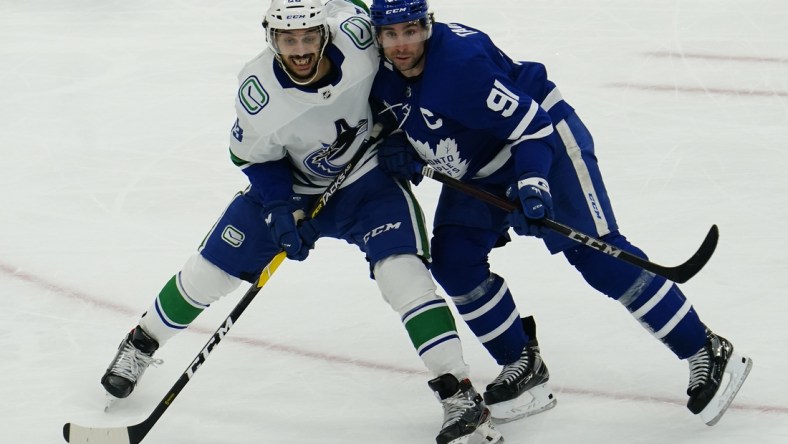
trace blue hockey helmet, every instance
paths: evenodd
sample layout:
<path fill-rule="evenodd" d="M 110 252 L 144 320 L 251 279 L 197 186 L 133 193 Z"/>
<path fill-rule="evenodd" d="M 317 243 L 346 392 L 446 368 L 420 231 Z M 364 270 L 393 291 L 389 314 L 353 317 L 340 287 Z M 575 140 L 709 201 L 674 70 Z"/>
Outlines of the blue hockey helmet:
<path fill-rule="evenodd" d="M 428 11 L 429 7 L 427 0 L 373 0 L 372 4 L 370 8 L 372 22 L 375 27 L 422 20 L 427 24 L 429 13 Z"/>

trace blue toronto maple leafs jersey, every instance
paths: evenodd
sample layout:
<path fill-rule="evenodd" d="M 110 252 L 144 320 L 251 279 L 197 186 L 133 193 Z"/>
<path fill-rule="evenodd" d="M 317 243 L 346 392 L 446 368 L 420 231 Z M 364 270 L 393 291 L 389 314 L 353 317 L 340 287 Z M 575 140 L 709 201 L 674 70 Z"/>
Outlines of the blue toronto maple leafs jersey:
<path fill-rule="evenodd" d="M 434 23 L 432 37 L 427 43 L 425 69 L 420 76 L 408 79 L 397 72 L 390 63 L 383 61 L 372 89 L 372 96 L 395 114 L 397 121 L 420 156 L 436 170 L 456 178 L 482 181 L 506 165 L 511 165 L 514 151 L 527 150 L 518 155 L 518 168 L 546 174 L 550 163 L 554 133 L 553 124 L 575 111 L 563 99 L 554 84 L 548 78 L 543 64 L 531 62 L 515 62 L 497 48 L 488 36 L 481 31 L 459 24 Z"/>

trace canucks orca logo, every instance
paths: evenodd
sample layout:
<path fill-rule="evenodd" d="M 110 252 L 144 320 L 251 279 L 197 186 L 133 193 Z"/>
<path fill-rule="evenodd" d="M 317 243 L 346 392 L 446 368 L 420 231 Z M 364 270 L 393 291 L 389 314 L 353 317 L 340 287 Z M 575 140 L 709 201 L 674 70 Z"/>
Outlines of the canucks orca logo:
<path fill-rule="evenodd" d="M 323 144 L 322 148 L 314 152 L 304 159 L 304 164 L 307 169 L 317 175 L 323 177 L 334 177 L 341 171 L 349 159 L 346 155 L 349 150 L 359 135 L 367 132 L 367 119 L 362 119 L 355 127 L 351 127 L 344 119 L 339 119 L 335 124 L 337 135 L 336 139 L 330 144 Z"/>

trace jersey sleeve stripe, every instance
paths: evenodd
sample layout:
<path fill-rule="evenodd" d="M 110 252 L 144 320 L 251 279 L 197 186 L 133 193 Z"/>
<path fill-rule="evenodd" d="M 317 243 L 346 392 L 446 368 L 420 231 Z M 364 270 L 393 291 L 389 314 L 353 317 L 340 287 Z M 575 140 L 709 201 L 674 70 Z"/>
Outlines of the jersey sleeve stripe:
<path fill-rule="evenodd" d="M 231 159 L 234 165 L 243 169 L 244 168 L 249 165 L 249 162 L 235 155 L 232 151 L 232 149 L 229 150 L 229 151 Z"/>
<path fill-rule="evenodd" d="M 542 102 L 541 107 L 546 111 L 548 111 L 559 102 L 563 101 L 563 97 L 557 87 L 554 87 L 550 92 L 545 98 Z"/>
<path fill-rule="evenodd" d="M 523 132 L 526 130 L 533 120 L 536 115 L 539 106 L 532 98 L 529 109 L 524 117 L 508 138 L 510 140 L 515 140 L 521 137 Z"/>
<path fill-rule="evenodd" d="M 502 148 L 494 158 L 477 171 L 473 178 L 478 179 L 484 178 L 489 176 L 505 165 L 512 155 L 510 149 L 511 145 L 507 145 Z"/>
<path fill-rule="evenodd" d="M 504 146 L 495 157 L 478 170 L 476 174 L 472 177 L 475 179 L 479 179 L 487 177 L 494 173 L 504 166 L 511 157 L 511 148 L 520 143 L 526 140 L 542 138 L 552 133 L 553 129 L 551 125 L 548 125 L 537 132 L 531 135 L 524 136 L 519 139 Z"/>
<path fill-rule="evenodd" d="M 540 130 L 532 134 L 523 136 L 509 144 L 510 147 L 520 143 L 527 140 L 543 138 L 553 133 L 553 127 L 551 124 L 546 126 Z"/>

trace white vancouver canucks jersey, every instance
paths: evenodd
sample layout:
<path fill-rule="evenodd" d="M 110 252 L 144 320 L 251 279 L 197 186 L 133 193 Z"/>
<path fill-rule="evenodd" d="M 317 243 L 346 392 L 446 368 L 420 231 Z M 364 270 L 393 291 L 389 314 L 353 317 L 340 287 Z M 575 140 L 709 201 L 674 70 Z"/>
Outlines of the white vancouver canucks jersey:
<path fill-rule="evenodd" d="M 367 136 L 372 126 L 372 115 L 368 102 L 369 93 L 378 67 L 379 57 L 375 46 L 372 26 L 366 13 L 345 0 L 328 1 L 326 7 L 332 39 L 327 46 L 324 54 L 341 73 L 334 82 L 317 90 L 298 87 L 286 78 L 278 67 L 273 52 L 268 48 L 247 64 L 239 75 L 240 86 L 236 100 L 237 121 L 231 138 L 230 149 L 234 162 L 243 169 L 255 164 L 288 158 L 293 166 L 293 192 L 304 194 L 316 194 L 322 191 L 349 161 Z M 375 157 L 371 152 L 359 163 L 360 167 L 344 182 L 347 186 L 376 165 Z"/>

